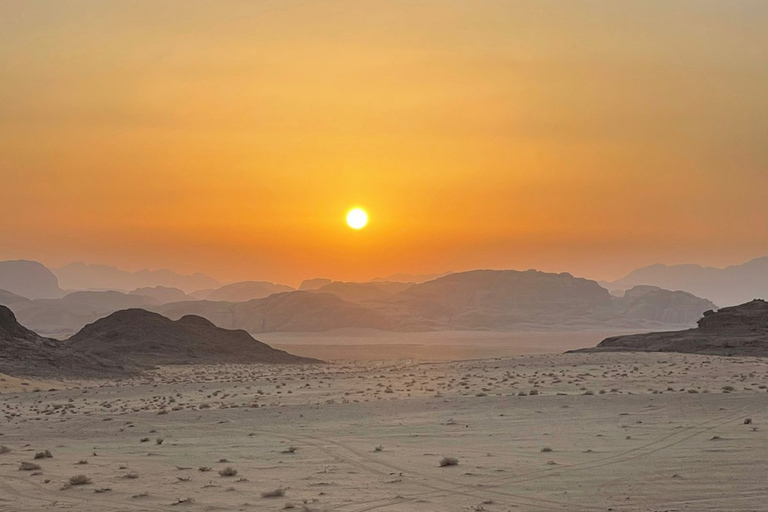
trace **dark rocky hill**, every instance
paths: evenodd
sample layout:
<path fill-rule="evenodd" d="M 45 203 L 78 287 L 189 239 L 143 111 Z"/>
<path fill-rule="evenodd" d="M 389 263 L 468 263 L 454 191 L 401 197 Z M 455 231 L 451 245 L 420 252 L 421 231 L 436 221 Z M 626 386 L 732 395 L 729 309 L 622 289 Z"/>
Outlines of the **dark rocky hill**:
<path fill-rule="evenodd" d="M 316 360 L 292 355 L 255 340 L 246 331 L 224 329 L 199 316 L 189 315 L 174 321 L 159 314 L 140 309 L 130 309 L 116 312 L 89 325 L 65 342 L 68 349 L 82 354 L 114 359 L 123 364 L 141 366 L 152 366 L 170 364 L 256 363 L 303 364 L 320 362 Z"/>
<path fill-rule="evenodd" d="M 581 350 L 590 352 L 603 351 L 635 351 L 674 352 L 737 356 L 751 356 L 768 357 L 768 303 L 763 300 L 754 300 L 742 305 L 724 308 L 716 312 L 708 310 L 698 322 L 698 327 L 681 331 L 663 332 L 618 336 L 605 339 L 595 348 Z"/>
<path fill-rule="evenodd" d="M 87 358 L 67 350 L 61 342 L 40 336 L 20 324 L 11 310 L 0 305 L 0 374 L 54 377 L 64 375 L 83 378 L 96 378 L 126 373 L 126 369 L 111 360 L 98 357 Z"/>

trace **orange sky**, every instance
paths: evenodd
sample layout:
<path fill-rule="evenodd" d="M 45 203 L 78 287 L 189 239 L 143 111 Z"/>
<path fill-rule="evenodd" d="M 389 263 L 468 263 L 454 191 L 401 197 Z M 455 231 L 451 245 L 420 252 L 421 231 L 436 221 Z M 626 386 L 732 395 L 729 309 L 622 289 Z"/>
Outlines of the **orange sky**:
<path fill-rule="evenodd" d="M 615 278 L 644 264 L 690 262 L 725 266 L 768 253 L 768 1 L 503 1 L 429 0 L 104 2 L 82 1 L 0 2 L 0 259 L 29 258 L 54 266 L 76 261 L 111 264 L 134 270 L 144 267 L 203 272 L 225 280 L 264 279 L 295 284 L 307 276 L 357 280 L 399 272 L 428 273 L 482 267 L 563 271 L 595 278 Z M 367 208 L 372 223 L 356 232 L 344 226 L 346 210 L 357 205 Z"/>

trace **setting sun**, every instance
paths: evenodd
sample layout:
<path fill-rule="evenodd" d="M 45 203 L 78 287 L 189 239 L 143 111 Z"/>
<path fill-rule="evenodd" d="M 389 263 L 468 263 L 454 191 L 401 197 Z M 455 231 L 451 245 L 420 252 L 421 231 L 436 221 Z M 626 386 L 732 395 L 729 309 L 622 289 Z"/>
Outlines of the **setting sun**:
<path fill-rule="evenodd" d="M 368 215 L 363 209 L 359 208 L 354 208 L 347 213 L 346 221 L 350 228 L 357 230 L 364 228 L 368 222 Z"/>

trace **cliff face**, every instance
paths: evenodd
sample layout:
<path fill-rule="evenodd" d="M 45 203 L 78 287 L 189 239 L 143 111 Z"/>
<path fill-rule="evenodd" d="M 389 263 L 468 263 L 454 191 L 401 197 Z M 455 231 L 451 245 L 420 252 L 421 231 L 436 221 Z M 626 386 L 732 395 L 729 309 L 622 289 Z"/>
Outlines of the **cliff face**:
<path fill-rule="evenodd" d="M 651 333 L 612 337 L 604 340 L 595 348 L 582 351 L 645 351 L 693 353 L 717 355 L 768 357 L 768 302 L 759 299 L 740 305 L 722 309 L 716 312 L 708 310 L 699 321 L 697 328 L 680 331 Z"/>

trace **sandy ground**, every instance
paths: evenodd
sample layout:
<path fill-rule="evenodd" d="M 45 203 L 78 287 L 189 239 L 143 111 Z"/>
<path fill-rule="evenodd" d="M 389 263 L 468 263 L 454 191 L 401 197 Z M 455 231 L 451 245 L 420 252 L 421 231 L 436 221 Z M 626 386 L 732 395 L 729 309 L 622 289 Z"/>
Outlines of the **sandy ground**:
<path fill-rule="evenodd" d="M 311 367 L 207 366 L 163 368 L 136 379 L 116 383 L 92 382 L 72 389 L 2 392 L 0 406 L 3 414 L 0 441 L 10 451 L 0 454 L 0 511 L 273 511 L 286 509 L 349 512 L 380 511 L 691 511 L 768 510 L 768 360 L 664 354 L 568 354 L 527 356 L 458 362 L 392 361 L 341 362 Z M 83 474 L 90 483 L 69 486 L 69 478 Z M 442 457 L 456 457 L 458 465 L 439 467 Z M 284 496 L 263 498 L 262 494 L 284 488 Z M 40 469 L 20 470 L 21 462 L 39 464 Z M 228 466 L 238 472 L 233 477 L 220 474 Z"/>
<path fill-rule="evenodd" d="M 355 360 L 380 360 L 409 359 L 431 361 L 440 360 L 444 361 L 504 357 L 529 354 L 560 353 L 570 350 L 595 346 L 607 337 L 623 334 L 636 334 L 637 330 L 556 331 L 546 330 L 535 332 L 441 331 L 400 333 L 368 329 L 339 329 L 320 332 L 296 333 L 264 333 L 254 334 L 255 338 L 272 346 L 298 355 L 326 360 L 338 359 Z"/>

